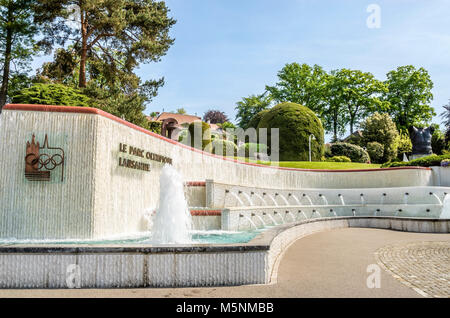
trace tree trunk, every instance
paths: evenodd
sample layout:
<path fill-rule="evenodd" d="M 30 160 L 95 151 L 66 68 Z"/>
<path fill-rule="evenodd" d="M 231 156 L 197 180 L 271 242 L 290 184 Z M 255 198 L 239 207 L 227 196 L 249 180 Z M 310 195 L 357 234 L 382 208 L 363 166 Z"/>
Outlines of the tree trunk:
<path fill-rule="evenodd" d="M 350 134 L 353 134 L 354 130 L 353 132 L 354 121 L 354 117 L 351 117 L 350 120 L 349 124 L 350 126 Z"/>
<path fill-rule="evenodd" d="M 2 83 L 0 90 L 0 114 L 1 112 L 3 107 L 6 103 L 7 96 L 10 71 L 10 66 L 12 55 L 11 57 L 12 41 L 12 31 L 9 27 L 7 30 L 6 39 L 6 45 L 5 50 L 3 70 Z M 10 20 L 11 16 L 7 19 Z"/>
<path fill-rule="evenodd" d="M 83 16 L 83 12 L 81 12 L 81 31 L 82 41 L 81 56 L 80 61 L 79 82 L 79 87 L 81 88 L 85 88 L 86 86 L 86 70 L 87 48 L 87 27 L 86 22 Z"/>
<path fill-rule="evenodd" d="M 338 123 L 337 125 L 338 118 L 336 117 L 334 118 L 333 127 L 333 134 L 334 134 L 333 138 L 333 142 L 337 142 L 338 138 L 337 137 L 338 133 L 337 132 L 337 127 Z"/>

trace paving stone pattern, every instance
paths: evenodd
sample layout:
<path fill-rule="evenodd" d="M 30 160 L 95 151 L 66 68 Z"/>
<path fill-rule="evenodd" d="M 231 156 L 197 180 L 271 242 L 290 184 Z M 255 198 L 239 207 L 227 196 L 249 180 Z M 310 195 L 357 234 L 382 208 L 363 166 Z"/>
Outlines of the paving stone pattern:
<path fill-rule="evenodd" d="M 418 242 L 399 245 L 391 245 L 380 248 L 375 254 L 380 265 L 397 279 L 410 287 L 420 294 L 426 297 L 443 297 L 450 298 L 450 241 L 444 242 Z"/>

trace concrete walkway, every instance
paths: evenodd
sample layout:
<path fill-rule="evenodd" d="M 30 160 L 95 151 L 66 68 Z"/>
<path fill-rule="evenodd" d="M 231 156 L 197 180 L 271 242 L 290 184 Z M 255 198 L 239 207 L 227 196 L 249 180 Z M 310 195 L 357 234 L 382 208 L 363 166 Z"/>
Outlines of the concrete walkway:
<path fill-rule="evenodd" d="M 277 283 L 269 285 L 261 285 L 230 287 L 198 288 L 154 289 L 63 290 L 0 290 L 0 297 L 219 297 L 223 298 L 232 297 L 262 297 L 266 298 L 275 297 L 383 297 L 391 298 L 402 297 L 421 297 L 423 296 L 381 268 L 380 288 L 367 288 L 367 278 L 372 274 L 367 272 L 368 265 L 377 264 L 375 253 L 378 249 L 391 245 L 407 244 L 415 242 L 450 242 L 450 234 L 432 234 L 410 233 L 373 229 L 348 228 L 319 233 L 301 239 L 292 244 L 285 253 L 279 266 Z"/>

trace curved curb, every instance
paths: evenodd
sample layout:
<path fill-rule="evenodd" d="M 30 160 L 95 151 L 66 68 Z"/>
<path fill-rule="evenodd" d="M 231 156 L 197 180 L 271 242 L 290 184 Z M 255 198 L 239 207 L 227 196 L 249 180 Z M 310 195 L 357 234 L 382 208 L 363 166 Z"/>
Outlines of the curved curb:
<path fill-rule="evenodd" d="M 249 243 L 264 243 L 269 245 L 266 268 L 266 283 L 274 285 L 277 281 L 279 266 L 284 255 L 291 245 L 300 239 L 316 233 L 342 228 L 371 228 L 393 230 L 408 232 L 425 233 L 450 233 L 450 220 L 443 219 L 405 218 L 395 217 L 332 217 L 303 221 L 284 226 L 282 225 L 262 234 Z"/>

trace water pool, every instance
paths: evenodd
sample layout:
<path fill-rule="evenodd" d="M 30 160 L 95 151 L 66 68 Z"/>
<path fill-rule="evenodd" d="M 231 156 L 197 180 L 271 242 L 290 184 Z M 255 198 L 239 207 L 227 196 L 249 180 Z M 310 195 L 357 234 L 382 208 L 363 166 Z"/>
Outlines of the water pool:
<path fill-rule="evenodd" d="M 140 234 L 131 235 L 124 237 L 109 238 L 101 240 L 86 240 L 76 239 L 54 240 L 41 240 L 19 239 L 9 238 L 11 239 L 0 239 L 0 246 L 3 245 L 118 245 L 122 246 L 129 245 L 161 245 L 159 244 L 155 244 L 150 238 L 150 233 L 138 233 Z M 236 232 L 238 231 L 191 231 L 191 240 L 188 244 L 223 244 L 246 243 L 253 239 L 265 229 L 261 229 L 257 230 Z M 171 245 L 169 244 L 161 244 L 164 245 Z"/>

